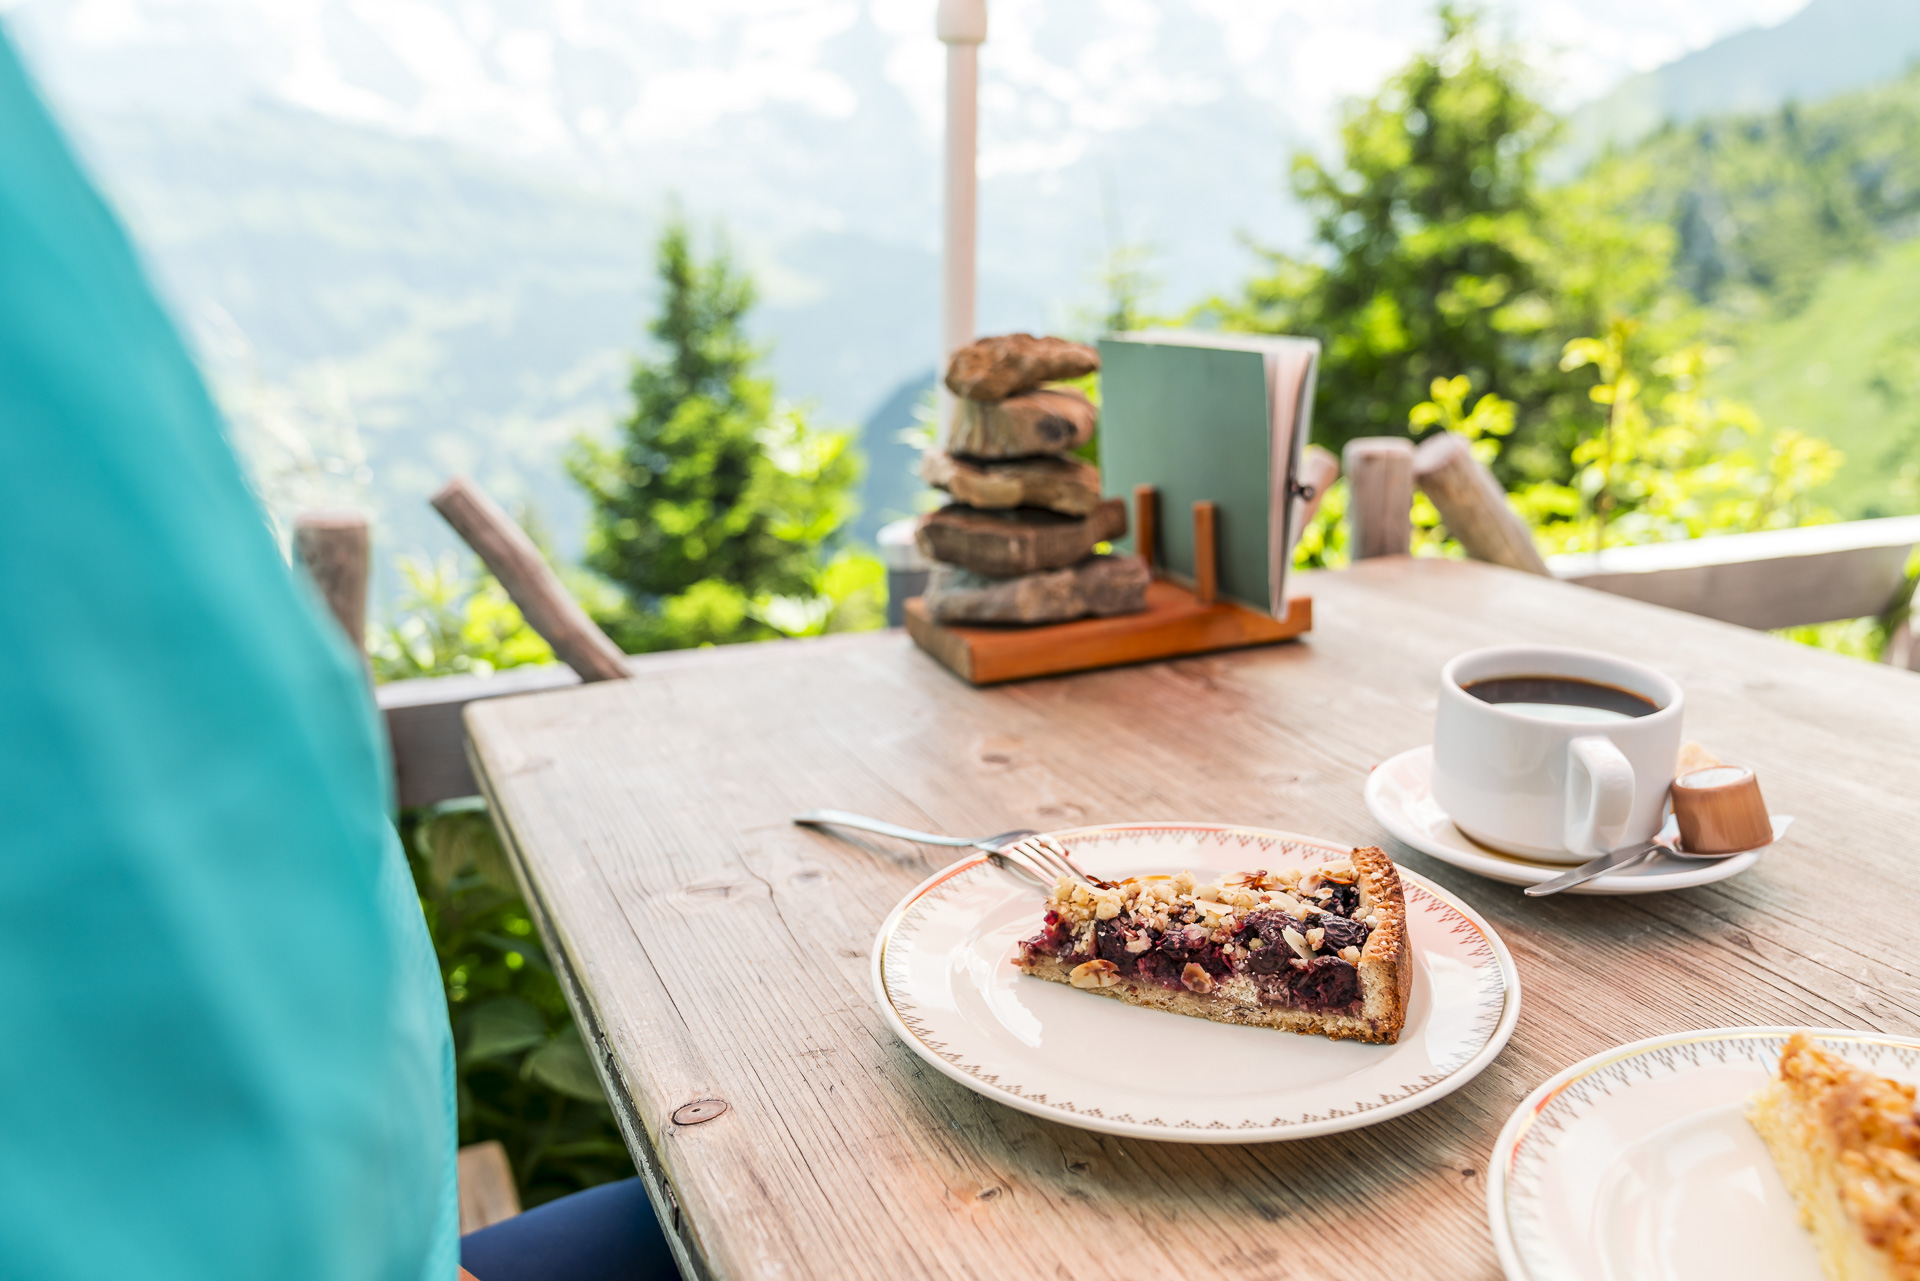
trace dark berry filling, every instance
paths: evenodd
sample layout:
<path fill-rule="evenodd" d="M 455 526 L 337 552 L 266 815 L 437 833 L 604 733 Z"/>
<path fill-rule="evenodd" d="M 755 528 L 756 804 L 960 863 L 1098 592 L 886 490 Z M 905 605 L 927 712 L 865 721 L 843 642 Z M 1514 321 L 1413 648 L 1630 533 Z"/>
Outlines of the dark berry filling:
<path fill-rule="evenodd" d="M 1359 975 L 1356 968 L 1342 958 L 1317 955 L 1302 971 L 1296 971 L 1290 986 L 1291 1003 L 1311 1010 L 1329 1012 L 1344 1010 L 1360 999 Z"/>
<path fill-rule="evenodd" d="M 1041 932 L 1021 945 L 1028 956 L 1097 958 L 1112 964 L 1120 977 L 1171 989 L 1212 990 L 1189 966 L 1197 966 L 1216 982 L 1240 973 L 1254 979 L 1264 1001 L 1319 1012 L 1351 1012 L 1361 1003 L 1358 968 L 1338 954 L 1348 947 L 1363 949 L 1374 927 L 1352 917 L 1361 904 L 1357 886 L 1327 883 L 1325 898 L 1301 897 L 1320 909 L 1300 918 L 1276 907 L 1258 909 L 1209 928 L 1191 904 L 1159 905 L 1170 919 L 1162 931 L 1132 912 L 1092 923 L 1091 947 L 1077 950 L 1073 922 L 1050 909 Z M 1257 872 L 1248 881 L 1262 887 L 1273 885 Z"/>

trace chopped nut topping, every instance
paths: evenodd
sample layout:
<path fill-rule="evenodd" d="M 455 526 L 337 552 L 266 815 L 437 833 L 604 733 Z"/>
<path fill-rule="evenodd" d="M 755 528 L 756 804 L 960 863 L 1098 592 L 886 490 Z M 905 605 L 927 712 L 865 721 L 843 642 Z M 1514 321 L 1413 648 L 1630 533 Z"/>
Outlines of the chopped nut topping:
<path fill-rule="evenodd" d="M 1205 900 L 1196 900 L 1194 905 L 1204 916 L 1204 925 L 1215 926 L 1224 921 L 1230 920 L 1234 909 L 1223 903 Z"/>
<path fill-rule="evenodd" d="M 1140 954 L 1152 947 L 1154 941 L 1150 935 L 1143 931 L 1126 940 L 1125 949 L 1129 954 Z"/>
<path fill-rule="evenodd" d="M 1118 982 L 1117 965 L 1101 958 L 1082 963 L 1071 970 L 1069 976 L 1071 985 L 1077 988 L 1088 989 L 1110 987 Z"/>
<path fill-rule="evenodd" d="M 1291 927 L 1283 929 L 1283 938 L 1302 960 L 1313 960 L 1313 952 L 1308 946 L 1305 938 L 1296 930 Z"/>
<path fill-rule="evenodd" d="M 1183 985 L 1191 991 L 1201 994 L 1206 994 L 1214 991 L 1215 983 L 1213 977 L 1205 968 L 1196 963 L 1189 962 L 1184 968 L 1181 976 Z"/>
<path fill-rule="evenodd" d="M 1321 880 L 1346 885 L 1353 884 L 1357 878 L 1357 872 L 1350 863 L 1333 865 L 1320 869 Z"/>
<path fill-rule="evenodd" d="M 1350 945 L 1340 950 L 1339 956 L 1349 963 L 1357 966 L 1361 958 L 1361 953 L 1359 948 Z"/>
<path fill-rule="evenodd" d="M 1325 931 L 1322 927 L 1309 928 L 1304 934 L 1309 947 L 1317 951 L 1324 943 Z"/>

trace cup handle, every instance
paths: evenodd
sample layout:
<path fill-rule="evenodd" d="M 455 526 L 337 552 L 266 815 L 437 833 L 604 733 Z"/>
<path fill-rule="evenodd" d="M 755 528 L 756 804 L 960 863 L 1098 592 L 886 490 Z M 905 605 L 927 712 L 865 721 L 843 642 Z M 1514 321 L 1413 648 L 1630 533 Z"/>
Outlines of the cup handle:
<path fill-rule="evenodd" d="M 1573 738 L 1568 745 L 1569 752 L 1564 843 L 1569 852 L 1591 857 L 1614 850 L 1622 843 L 1635 799 L 1635 777 L 1632 765 L 1610 739 L 1598 736 Z"/>

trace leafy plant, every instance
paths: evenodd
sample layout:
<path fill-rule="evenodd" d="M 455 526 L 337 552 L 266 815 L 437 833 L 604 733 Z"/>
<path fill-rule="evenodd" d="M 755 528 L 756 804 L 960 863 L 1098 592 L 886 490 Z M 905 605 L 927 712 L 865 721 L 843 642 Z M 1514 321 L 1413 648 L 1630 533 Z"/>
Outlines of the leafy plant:
<path fill-rule="evenodd" d="M 482 803 L 475 798 L 403 813 L 399 826 L 441 969 L 455 1035 L 460 1143 L 496 1139 L 505 1146 L 525 1207 L 632 1174 L 632 1166 L 591 1063 Z"/>
<path fill-rule="evenodd" d="M 1836 473 L 1844 458 L 1831 445 L 1793 432 L 1769 432 L 1750 406 L 1706 394 L 1705 377 L 1714 353 L 1698 344 L 1655 358 L 1637 346 L 1635 322 L 1618 319 L 1603 336 L 1577 339 L 1566 345 L 1561 364 L 1569 369 L 1593 366 L 1599 378 L 1588 394 L 1601 413 L 1570 455 L 1576 472 L 1569 482 L 1544 481 L 1519 488 L 1515 499 L 1546 551 L 1596 550 L 1611 543 L 1645 543 L 1810 524 L 1835 519 L 1809 496 Z"/>
<path fill-rule="evenodd" d="M 855 554 L 831 549 L 852 513 L 861 464 L 849 433 L 817 429 L 802 409 L 778 401 L 743 327 L 756 295 L 752 281 L 736 268 L 723 244 L 701 259 L 684 218 L 674 217 L 663 232 L 656 255 L 664 299 L 649 327 L 660 353 L 636 362 L 631 381 L 634 404 L 617 443 L 579 441 L 568 466 L 594 509 L 586 563 L 620 589 L 624 601 L 599 620 L 629 653 L 874 625 L 881 616 L 879 565 L 852 565 Z"/>
<path fill-rule="evenodd" d="M 496 670 L 555 661 L 551 648 L 528 624 L 500 584 L 489 573 L 467 574 L 456 557 L 449 553 L 434 560 L 403 556 L 397 565 L 406 586 L 394 602 L 390 620 L 368 632 L 368 652 L 375 679 L 385 681 L 457 674 L 485 674 Z"/>

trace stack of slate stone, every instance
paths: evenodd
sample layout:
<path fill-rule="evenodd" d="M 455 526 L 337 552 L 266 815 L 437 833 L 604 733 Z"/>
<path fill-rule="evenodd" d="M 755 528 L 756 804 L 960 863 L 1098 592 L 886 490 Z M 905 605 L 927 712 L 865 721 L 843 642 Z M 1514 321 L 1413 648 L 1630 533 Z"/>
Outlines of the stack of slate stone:
<path fill-rule="evenodd" d="M 1144 611 L 1149 570 L 1139 557 L 1096 553 L 1096 546 L 1127 533 L 1126 505 L 1119 499 L 1102 499 L 1098 469 L 1072 454 L 1092 438 L 1098 414 L 1084 393 L 1047 384 L 1081 377 L 1099 369 L 1099 355 L 1090 347 L 1059 339 L 1017 334 L 979 340 L 953 354 L 945 382 L 959 400 L 942 442 L 923 456 L 922 477 L 955 500 L 921 520 L 917 544 L 934 563 L 923 600 L 932 617 L 946 623 L 1047 623 Z"/>

